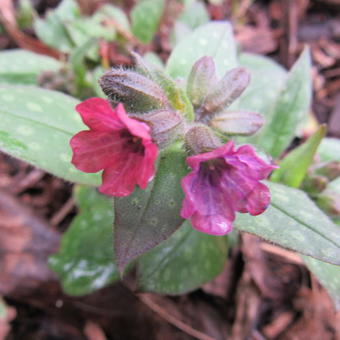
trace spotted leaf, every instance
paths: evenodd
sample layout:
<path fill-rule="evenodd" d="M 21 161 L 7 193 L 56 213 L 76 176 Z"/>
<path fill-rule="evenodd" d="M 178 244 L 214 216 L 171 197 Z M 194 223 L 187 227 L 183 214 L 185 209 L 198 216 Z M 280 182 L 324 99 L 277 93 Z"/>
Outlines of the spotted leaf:
<path fill-rule="evenodd" d="M 183 198 L 183 193 L 180 184 L 180 179 L 186 174 L 187 170 L 185 163 L 185 153 L 177 145 L 165 150 L 161 154 L 155 179 L 148 186 L 146 190 L 137 189 L 129 196 L 115 199 L 115 220 L 114 225 L 115 253 L 116 261 L 122 273 L 127 264 L 140 255 L 154 247 L 166 239 L 182 224 L 183 220 L 180 216 L 180 211 Z"/>
<path fill-rule="evenodd" d="M 81 130 L 87 129 L 74 109 L 75 105 L 79 103 L 77 99 L 58 92 L 42 89 L 37 87 L 23 86 L 0 85 L 0 99 L 1 103 L 0 114 L 0 150 L 13 156 L 21 159 L 48 172 L 72 182 L 91 185 L 97 185 L 101 182 L 98 174 L 86 174 L 79 171 L 71 164 L 71 149 L 69 145 L 69 141 L 73 135 Z"/>
<path fill-rule="evenodd" d="M 329 263 L 340 265 L 340 238 L 339 229 L 315 204 L 305 193 L 299 190 L 275 183 L 267 183 L 270 189 L 272 197 L 270 206 L 263 214 L 254 217 L 246 214 L 239 214 L 235 223 L 235 227 L 240 230 L 254 234 L 284 247 Z"/>
<path fill-rule="evenodd" d="M 141 257 L 138 263 L 138 285 L 141 290 L 173 295 L 182 294 L 193 290 L 217 276 L 222 270 L 226 261 L 227 251 L 227 237 L 218 237 L 201 233 L 193 229 L 187 220 L 169 239 Z"/>
<path fill-rule="evenodd" d="M 56 272 L 60 279 L 63 288 L 65 292 L 71 295 L 85 295 L 119 279 L 118 271 L 113 259 L 112 237 L 113 239 L 112 229 L 113 217 L 112 200 L 103 195 L 99 194 L 95 189 L 88 187 L 82 186 L 76 188 L 74 194 L 75 199 L 79 208 L 79 213 L 73 220 L 70 226 L 62 238 L 60 249 L 58 253 L 49 258 L 49 263 L 51 268 Z"/>

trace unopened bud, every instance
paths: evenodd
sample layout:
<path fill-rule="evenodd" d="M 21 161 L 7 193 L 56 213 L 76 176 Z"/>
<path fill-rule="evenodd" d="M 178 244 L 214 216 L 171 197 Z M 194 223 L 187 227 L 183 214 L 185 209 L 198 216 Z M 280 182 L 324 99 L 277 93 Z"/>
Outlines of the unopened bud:
<path fill-rule="evenodd" d="M 316 201 L 319 207 L 327 213 L 335 217 L 340 217 L 340 194 L 337 192 L 330 189 L 327 189 L 319 195 L 317 201 Z"/>
<path fill-rule="evenodd" d="M 203 104 L 199 112 L 198 113 L 200 117 L 207 115 L 215 114 L 224 110 L 236 99 L 239 97 L 248 85 L 250 81 L 250 73 L 244 68 L 235 68 L 225 74 L 224 76 L 207 94 Z"/>
<path fill-rule="evenodd" d="M 225 111 L 227 112 L 220 113 L 213 117 L 209 124 L 211 127 L 215 128 L 224 133 L 234 135 L 245 135 L 243 136 L 251 135 L 255 133 L 262 127 L 265 122 L 263 116 L 257 113 L 246 111 Z"/>
<path fill-rule="evenodd" d="M 305 178 L 301 185 L 302 189 L 310 195 L 315 196 L 322 192 L 327 186 L 329 182 L 329 181 L 326 177 L 319 175 L 310 175 Z"/>
<path fill-rule="evenodd" d="M 132 55 L 135 61 L 136 71 L 142 74 L 151 79 L 161 87 L 166 95 L 171 105 L 174 110 L 182 112 L 190 118 L 193 118 L 193 109 L 189 99 L 184 92 L 176 82 L 164 72 L 164 70 L 159 67 L 150 64 L 143 60 L 141 56 L 136 53 L 132 52 Z"/>
<path fill-rule="evenodd" d="M 164 92 L 160 86 L 150 79 L 133 71 L 120 69 L 113 69 L 107 72 L 100 78 L 99 82 L 104 92 L 109 98 L 112 104 L 123 103 L 128 112 L 137 112 L 141 113 L 156 109 L 164 108 L 167 107 L 168 101 Z"/>
<path fill-rule="evenodd" d="M 152 70 L 154 67 L 154 66 L 145 61 L 142 57 L 142 56 L 135 52 L 131 51 L 131 55 L 133 58 L 135 64 L 135 68 L 136 72 L 149 78 L 152 80 L 153 80 L 152 74 Z"/>
<path fill-rule="evenodd" d="M 161 148 L 168 146 L 171 142 L 175 141 L 180 135 L 183 135 L 184 129 L 184 124 L 182 116 L 176 112 L 169 110 L 157 110 L 144 114 L 135 117 L 140 120 L 147 123 L 151 128 L 151 132 L 152 138 L 157 144 Z M 129 115 L 133 117 L 133 115 Z"/>
<path fill-rule="evenodd" d="M 189 129 L 185 135 L 185 142 L 186 146 L 193 154 L 197 154 L 207 152 L 221 146 L 222 144 L 218 137 L 214 133 L 208 126 L 202 124 L 198 124 L 193 126 Z"/>
<path fill-rule="evenodd" d="M 217 83 L 217 79 L 215 71 L 215 64 L 212 57 L 205 56 L 200 59 L 194 64 L 190 73 L 188 77 L 187 86 L 187 93 L 195 109 L 200 107 L 202 105 L 207 94 L 211 89 L 211 87 Z"/>
<path fill-rule="evenodd" d="M 315 174 L 322 175 L 326 177 L 331 181 L 335 179 L 340 176 L 340 162 L 338 161 L 330 161 L 332 162 L 328 162 L 320 166 L 315 170 Z"/>

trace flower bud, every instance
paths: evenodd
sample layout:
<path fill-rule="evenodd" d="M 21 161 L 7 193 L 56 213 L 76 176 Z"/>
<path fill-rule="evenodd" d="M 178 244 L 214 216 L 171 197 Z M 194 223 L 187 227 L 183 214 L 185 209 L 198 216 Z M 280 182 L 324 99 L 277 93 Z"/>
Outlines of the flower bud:
<path fill-rule="evenodd" d="M 208 152 L 221 146 L 222 144 L 218 137 L 214 133 L 208 126 L 202 124 L 198 124 L 193 126 L 186 132 L 185 137 L 185 143 L 188 149 L 194 154 L 196 154 Z"/>
<path fill-rule="evenodd" d="M 329 182 L 329 181 L 326 177 L 319 175 L 310 175 L 305 178 L 302 184 L 302 189 L 312 196 L 315 196 L 322 192 L 327 186 Z"/>
<path fill-rule="evenodd" d="M 188 116 L 188 118 L 193 118 L 193 109 L 191 103 L 185 93 L 175 81 L 164 72 L 164 70 L 159 67 L 150 64 L 143 60 L 141 56 L 136 53 L 132 52 L 132 55 L 135 61 L 136 67 L 136 71 L 151 79 L 155 82 L 162 88 L 166 95 L 171 105 L 174 110 L 182 112 Z"/>
<path fill-rule="evenodd" d="M 154 67 L 154 66 L 145 61 L 139 54 L 133 51 L 130 52 L 130 53 L 133 58 L 135 64 L 135 68 L 136 72 L 147 77 L 152 80 L 154 80 L 152 74 L 152 70 Z"/>
<path fill-rule="evenodd" d="M 321 175 L 326 177 L 331 181 L 335 179 L 340 176 L 340 162 L 338 161 L 332 161 L 321 165 L 315 170 L 315 174 Z"/>
<path fill-rule="evenodd" d="M 327 189 L 319 195 L 317 201 L 318 206 L 323 210 L 332 216 L 336 217 L 340 217 L 340 194 L 330 189 Z"/>
<path fill-rule="evenodd" d="M 168 104 L 167 98 L 164 92 L 160 86 L 150 79 L 133 71 L 120 69 L 112 69 L 104 74 L 99 81 L 104 93 L 108 96 L 112 104 L 123 103 L 128 112 L 137 112 L 141 113 L 156 109 L 165 108 Z"/>
<path fill-rule="evenodd" d="M 218 114 L 211 119 L 209 125 L 215 128 L 224 133 L 234 135 L 245 135 L 243 136 L 251 135 L 255 133 L 262 127 L 265 122 L 263 116 L 259 114 L 253 112 L 245 111 L 227 111 Z"/>
<path fill-rule="evenodd" d="M 203 103 L 205 98 L 211 87 L 217 83 L 217 79 L 215 71 L 215 65 L 212 57 L 205 56 L 200 59 L 194 64 L 190 73 L 188 77 L 187 86 L 187 93 L 195 109 L 200 107 Z"/>
<path fill-rule="evenodd" d="M 250 73 L 244 68 L 235 68 L 225 74 L 223 78 L 207 93 L 206 97 L 202 106 L 197 113 L 201 117 L 208 115 L 215 114 L 227 108 L 233 101 L 239 97 L 248 85 L 250 81 Z"/>
<path fill-rule="evenodd" d="M 137 116 L 136 114 L 135 118 L 139 120 L 147 123 L 151 127 L 151 131 L 152 139 L 156 142 L 159 147 L 163 148 L 167 146 L 181 135 L 183 134 L 184 130 L 184 124 L 182 116 L 176 112 L 169 110 L 156 110 L 145 114 Z M 130 115 L 130 117 L 134 117 L 135 115 Z"/>

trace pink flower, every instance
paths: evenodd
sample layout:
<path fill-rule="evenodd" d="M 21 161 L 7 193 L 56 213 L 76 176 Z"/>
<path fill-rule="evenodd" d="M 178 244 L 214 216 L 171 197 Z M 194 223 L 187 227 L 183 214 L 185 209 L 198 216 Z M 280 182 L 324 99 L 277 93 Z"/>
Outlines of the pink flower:
<path fill-rule="evenodd" d="M 258 215 L 265 211 L 270 201 L 270 193 L 268 188 L 258 180 L 265 179 L 276 166 L 268 164 L 258 157 L 252 147 L 247 144 L 234 150 L 234 143 L 231 141 L 226 144 L 209 152 L 195 155 L 187 158 L 187 162 L 193 171 L 183 178 L 182 185 L 185 195 L 181 212 L 183 218 L 190 219 L 194 228 L 205 233 L 215 235 L 223 235 L 229 233 L 232 229 L 232 223 L 235 218 L 235 212 L 239 212 L 244 213 L 248 212 L 252 215 Z"/>
<path fill-rule="evenodd" d="M 79 170 L 90 173 L 104 170 L 102 176 L 102 184 L 99 189 L 104 194 L 115 196 L 127 196 L 133 191 L 136 184 L 145 189 L 149 181 L 151 181 L 155 173 L 155 163 L 158 153 L 158 148 L 152 141 L 148 125 L 128 117 L 122 104 L 119 104 L 114 111 L 108 102 L 101 98 L 90 98 L 77 105 L 76 109 L 80 114 L 83 122 L 91 129 L 77 133 L 71 140 L 70 144 L 73 150 L 73 155 L 72 162 Z"/>

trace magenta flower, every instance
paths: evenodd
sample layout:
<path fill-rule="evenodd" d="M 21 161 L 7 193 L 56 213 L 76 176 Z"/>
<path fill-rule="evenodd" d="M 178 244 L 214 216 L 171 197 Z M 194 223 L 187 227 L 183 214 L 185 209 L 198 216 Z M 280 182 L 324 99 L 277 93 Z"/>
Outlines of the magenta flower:
<path fill-rule="evenodd" d="M 228 233 L 232 230 L 232 223 L 235 218 L 235 212 L 239 212 L 244 213 L 248 212 L 252 215 L 258 215 L 265 211 L 270 201 L 270 193 L 268 188 L 258 181 L 265 179 L 276 166 L 266 163 L 256 155 L 255 151 L 251 146 L 247 145 L 234 149 L 234 143 L 231 141 L 226 144 L 209 152 L 195 155 L 187 158 L 187 163 L 194 170 L 182 179 L 182 185 L 185 195 L 181 212 L 183 218 L 190 219 L 194 228 L 205 233 L 215 235 L 224 235 Z"/>
<path fill-rule="evenodd" d="M 128 117 L 122 104 L 119 104 L 114 111 L 108 102 L 101 98 L 90 98 L 77 105 L 76 109 L 80 114 L 83 121 L 90 129 L 78 133 L 71 139 L 70 144 L 73 150 L 73 155 L 72 162 L 79 170 L 90 173 L 104 170 L 102 176 L 102 184 L 99 189 L 104 194 L 115 196 L 127 196 L 132 192 L 137 184 L 144 190 L 147 186 L 148 182 L 151 181 L 155 173 L 155 163 L 158 153 L 158 149 L 151 139 L 149 126 L 142 122 Z"/>

